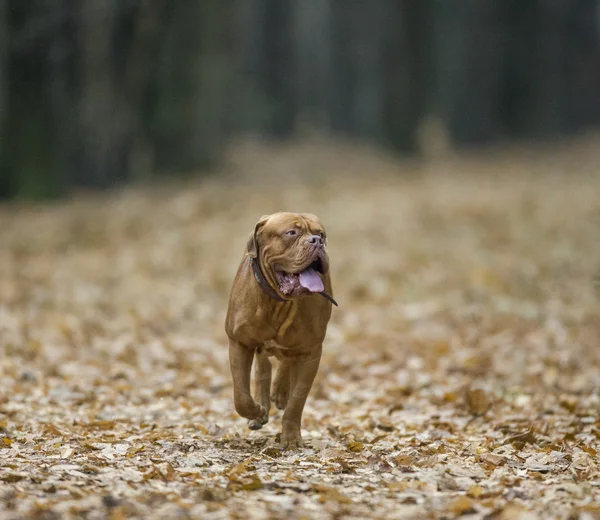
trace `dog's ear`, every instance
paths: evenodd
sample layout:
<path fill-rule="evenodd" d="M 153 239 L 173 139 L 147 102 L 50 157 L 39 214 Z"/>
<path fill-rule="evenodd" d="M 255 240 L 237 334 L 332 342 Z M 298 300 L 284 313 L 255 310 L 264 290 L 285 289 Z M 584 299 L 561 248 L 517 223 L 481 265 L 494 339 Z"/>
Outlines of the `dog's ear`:
<path fill-rule="evenodd" d="M 258 234 L 260 230 L 268 220 L 269 215 L 263 215 L 256 224 L 252 233 L 250 234 L 247 245 L 247 254 L 252 258 L 257 258 L 258 254 Z"/>

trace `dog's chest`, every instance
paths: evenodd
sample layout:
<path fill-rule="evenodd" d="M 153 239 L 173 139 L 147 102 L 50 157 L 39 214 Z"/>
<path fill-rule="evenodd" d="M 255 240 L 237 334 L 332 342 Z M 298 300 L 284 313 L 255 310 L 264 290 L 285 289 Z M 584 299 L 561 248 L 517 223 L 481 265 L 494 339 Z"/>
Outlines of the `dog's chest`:
<path fill-rule="evenodd" d="M 276 341 L 272 339 L 264 342 L 262 346 L 258 349 L 260 354 L 261 353 L 268 356 L 282 357 L 281 356 L 285 355 L 286 351 L 290 352 L 288 348 L 276 342 Z"/>

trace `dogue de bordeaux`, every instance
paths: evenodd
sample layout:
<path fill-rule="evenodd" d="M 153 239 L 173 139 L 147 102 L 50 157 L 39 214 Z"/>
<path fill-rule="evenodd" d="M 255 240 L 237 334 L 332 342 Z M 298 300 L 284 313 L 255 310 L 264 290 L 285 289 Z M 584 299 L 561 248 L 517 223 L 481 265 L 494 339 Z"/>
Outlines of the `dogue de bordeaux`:
<path fill-rule="evenodd" d="M 281 445 L 282 449 L 294 449 L 302 446 L 301 431 L 301 419 L 306 400 L 319 367 L 323 342 L 334 303 L 329 268 L 326 231 L 316 215 L 281 212 L 261 217 L 249 237 L 245 254 L 233 282 L 226 320 L 226 332 L 229 338 L 229 357 L 233 383 L 235 408 L 238 414 L 247 419 L 250 428 L 256 430 L 268 422 L 271 399 L 284 412 L 282 420 Z M 253 393 L 251 394 L 251 368 L 255 360 Z M 273 379 L 270 358 L 274 358 L 276 365 Z"/>

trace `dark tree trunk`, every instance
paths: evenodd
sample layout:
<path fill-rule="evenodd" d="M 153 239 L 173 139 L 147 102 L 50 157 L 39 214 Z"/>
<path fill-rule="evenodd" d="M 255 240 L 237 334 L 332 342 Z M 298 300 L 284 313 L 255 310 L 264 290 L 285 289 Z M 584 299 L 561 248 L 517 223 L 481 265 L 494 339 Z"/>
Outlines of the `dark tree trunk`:
<path fill-rule="evenodd" d="M 120 0 L 81 0 L 79 4 L 78 21 L 78 33 L 81 54 L 80 71 L 81 99 L 79 109 L 80 116 L 81 158 L 78 181 L 85 186 L 106 187 L 126 177 L 126 164 L 124 141 L 128 124 L 126 107 L 122 104 L 121 91 L 122 85 L 117 84 L 113 56 L 115 51 L 113 43 L 118 23 Z"/>
<path fill-rule="evenodd" d="M 354 57 L 352 47 L 347 37 L 351 32 L 351 22 L 350 11 L 346 8 L 349 4 L 343 0 L 332 0 L 331 10 L 332 66 L 331 92 L 329 109 L 330 113 L 329 118 L 331 126 L 333 132 L 342 135 L 351 135 L 354 127 L 353 106 L 354 91 L 353 64 Z"/>
<path fill-rule="evenodd" d="M 436 0 L 434 33 L 436 37 L 435 50 L 437 74 L 436 106 L 449 127 L 450 133 L 456 143 L 470 145 L 488 143 L 502 134 L 501 116 L 498 102 L 503 71 L 505 47 L 506 43 L 505 4 L 494 0 Z"/>
<path fill-rule="evenodd" d="M 229 20 L 232 14 L 232 5 L 230 1 L 216 0 L 201 2 L 188 0 L 173 2 L 166 30 L 158 74 L 152 131 L 159 170 L 168 171 L 197 171 L 213 164 L 221 152 L 234 108 L 230 89 L 232 75 Z"/>
<path fill-rule="evenodd" d="M 293 131 L 296 115 L 294 76 L 294 55 L 292 47 L 292 0 L 249 0 L 235 3 L 238 65 L 240 79 L 238 87 L 238 96 L 241 103 L 241 130 L 256 130 L 264 136 L 282 138 L 289 137 Z"/>
<path fill-rule="evenodd" d="M 537 138 L 551 137 L 559 134 L 565 123 L 567 96 L 567 44 L 566 39 L 575 35 L 569 35 L 566 17 L 570 0 L 553 0 L 549 2 L 539 2 L 534 11 L 526 18 L 530 23 L 523 22 L 522 32 L 526 32 L 526 37 L 533 39 L 531 58 L 528 69 L 520 72 L 531 86 L 528 95 L 520 96 L 528 102 L 523 108 L 528 117 L 520 126 L 522 127 L 521 135 L 529 135 Z M 513 19 L 522 18 L 520 7 L 515 3 L 513 10 Z M 517 52 L 520 48 L 513 48 L 513 52 Z M 520 47 L 522 56 L 524 51 Z"/>
<path fill-rule="evenodd" d="M 56 21 L 53 25 L 48 53 L 48 92 L 50 119 L 53 137 L 53 158 L 54 168 L 56 172 L 57 191 L 64 192 L 76 177 L 75 170 L 76 165 L 75 160 L 76 148 L 79 137 L 76 132 L 77 122 L 77 115 L 73 101 L 76 97 L 72 79 L 74 75 L 73 71 L 74 53 L 69 41 L 73 35 L 72 20 L 69 14 L 71 6 L 69 0 L 47 0 L 48 13 L 53 12 L 56 17 Z"/>
<path fill-rule="evenodd" d="M 9 75 L 9 64 L 8 60 L 9 40 L 8 7 L 8 0 L 0 0 L 0 147 L 3 140 L 5 128 Z"/>
<path fill-rule="evenodd" d="M 164 35 L 165 24 L 164 19 L 173 0 L 153 0 L 140 2 L 133 14 L 130 38 L 124 52 L 123 67 L 120 75 L 128 118 L 129 125 L 126 130 L 127 156 L 126 170 L 132 179 L 139 180 L 149 178 L 153 173 L 155 162 L 151 131 L 151 119 L 152 103 L 151 98 L 152 88 L 159 70 L 158 64 L 160 48 Z"/>
<path fill-rule="evenodd" d="M 431 17 L 431 0 L 403 0 L 398 2 L 390 0 L 390 22 L 391 28 L 388 32 L 384 51 L 386 76 L 385 81 L 385 105 L 384 122 L 386 130 L 386 139 L 395 149 L 410 153 L 415 151 L 418 126 L 422 119 L 435 109 L 431 106 L 431 98 L 435 93 L 432 89 L 433 71 L 431 65 L 432 58 L 431 53 L 432 22 Z"/>
<path fill-rule="evenodd" d="M 8 8 L 8 0 L 0 0 L 0 199 L 9 195 L 9 181 L 5 173 L 7 168 L 6 161 L 6 151 L 5 149 L 8 114 L 7 115 L 9 84 L 9 31 Z"/>
<path fill-rule="evenodd" d="M 296 101 L 294 97 L 293 74 L 294 70 L 291 29 L 291 0 L 269 0 L 265 14 L 264 29 L 266 34 L 264 54 L 265 58 L 263 63 L 264 67 L 265 87 L 267 96 L 273 103 L 273 116 L 267 129 L 268 135 L 272 137 L 289 137 L 293 131 L 296 111 Z"/>
<path fill-rule="evenodd" d="M 330 116 L 333 130 L 350 136 L 378 140 L 384 137 L 384 115 L 385 81 L 386 77 L 384 51 L 391 30 L 390 21 L 390 3 L 386 1 L 374 2 L 367 0 L 358 0 L 351 2 L 340 0 L 332 0 L 332 25 L 333 55 L 332 66 L 334 97 L 332 101 Z"/>
<path fill-rule="evenodd" d="M 331 0 L 292 0 L 292 41 L 294 74 L 292 83 L 294 99 L 297 105 L 296 124 L 296 130 L 301 133 L 305 131 L 327 130 L 330 125 L 328 114 L 328 105 L 330 101 L 331 65 L 332 58 L 331 51 Z"/>
<path fill-rule="evenodd" d="M 565 20 L 570 34 L 565 38 L 567 51 L 566 52 L 567 61 L 564 76 L 567 80 L 565 91 L 568 99 L 565 130 L 570 133 L 583 130 L 591 126 L 600 124 L 600 2 L 593 0 L 579 0 L 575 2 L 568 2 L 568 12 Z"/>

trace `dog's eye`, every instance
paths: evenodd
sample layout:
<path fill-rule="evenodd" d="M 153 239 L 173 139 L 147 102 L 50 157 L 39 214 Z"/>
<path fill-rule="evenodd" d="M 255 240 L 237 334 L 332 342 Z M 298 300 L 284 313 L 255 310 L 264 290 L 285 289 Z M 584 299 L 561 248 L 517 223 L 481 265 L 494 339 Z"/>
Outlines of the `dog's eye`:
<path fill-rule="evenodd" d="M 297 234 L 297 230 L 293 229 L 292 229 L 285 232 L 285 235 L 290 236 L 296 236 Z"/>

